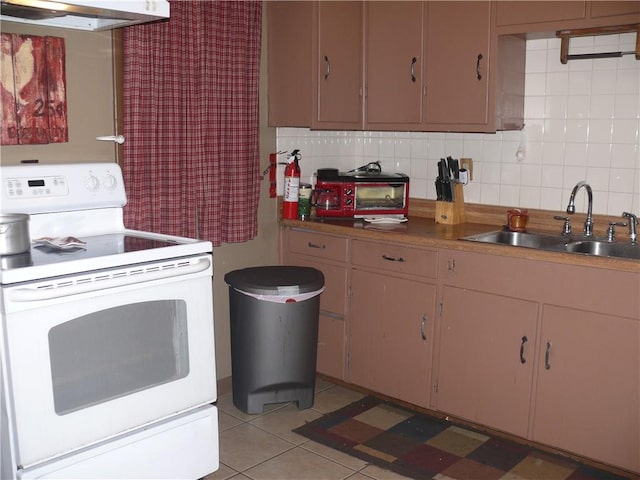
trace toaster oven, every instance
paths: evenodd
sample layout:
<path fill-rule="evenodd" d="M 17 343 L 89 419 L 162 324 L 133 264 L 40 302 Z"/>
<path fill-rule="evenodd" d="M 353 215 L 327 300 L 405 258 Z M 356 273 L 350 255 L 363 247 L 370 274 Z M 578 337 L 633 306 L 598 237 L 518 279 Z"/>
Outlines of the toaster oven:
<path fill-rule="evenodd" d="M 350 172 L 340 172 L 336 169 L 318 169 L 317 174 L 317 180 L 314 195 L 314 202 L 317 217 L 335 217 L 356 218 L 379 217 L 404 217 L 408 216 L 409 190 L 409 177 L 401 173 L 387 173 L 380 171 L 378 163 L 374 163 Z M 378 164 L 378 169 L 369 166 Z"/>

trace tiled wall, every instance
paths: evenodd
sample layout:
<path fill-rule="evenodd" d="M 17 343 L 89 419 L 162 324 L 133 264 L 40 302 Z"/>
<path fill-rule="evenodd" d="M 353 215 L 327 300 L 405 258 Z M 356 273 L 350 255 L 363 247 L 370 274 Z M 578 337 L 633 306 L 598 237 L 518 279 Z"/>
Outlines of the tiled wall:
<path fill-rule="evenodd" d="M 438 160 L 443 157 L 472 157 L 474 162 L 473 180 L 465 188 L 465 200 L 469 202 L 502 206 L 564 210 L 572 187 L 580 180 L 586 180 L 594 190 L 594 213 L 618 215 L 627 210 L 640 214 L 640 62 L 631 54 L 618 58 L 570 61 L 564 66 L 559 61 L 560 40 L 554 39 L 527 40 L 525 103 L 525 129 L 521 132 L 500 132 L 493 134 L 315 131 L 296 128 L 279 128 L 277 132 L 277 150 L 300 149 L 303 157 L 301 164 L 303 181 L 309 181 L 317 168 L 332 167 L 347 171 L 371 161 L 380 161 L 384 170 L 408 173 L 411 179 L 411 197 L 434 199 Z M 570 53 L 586 53 L 609 51 L 632 51 L 635 47 L 635 33 L 572 39 Z M 586 195 L 581 192 L 575 208 L 584 212 Z M 525 156 L 519 161 L 516 154 L 521 144 Z"/>

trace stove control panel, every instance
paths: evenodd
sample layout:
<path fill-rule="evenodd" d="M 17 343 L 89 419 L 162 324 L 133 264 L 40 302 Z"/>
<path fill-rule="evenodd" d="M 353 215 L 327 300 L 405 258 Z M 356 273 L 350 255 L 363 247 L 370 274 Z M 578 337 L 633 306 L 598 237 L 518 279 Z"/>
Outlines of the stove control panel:
<path fill-rule="evenodd" d="M 35 214 L 99 208 L 122 207 L 126 204 L 126 196 L 122 174 L 119 166 L 114 163 L 80 163 L 74 164 L 4 166 L 0 167 L 0 193 L 1 205 L 0 212 L 11 213 L 24 213 Z"/>
<path fill-rule="evenodd" d="M 68 195 L 69 191 L 66 178 L 62 176 L 56 176 L 52 177 L 43 177 L 39 178 L 25 177 L 15 177 L 3 179 L 5 183 L 3 187 L 9 197 L 38 196 L 44 196 L 51 197 Z"/>

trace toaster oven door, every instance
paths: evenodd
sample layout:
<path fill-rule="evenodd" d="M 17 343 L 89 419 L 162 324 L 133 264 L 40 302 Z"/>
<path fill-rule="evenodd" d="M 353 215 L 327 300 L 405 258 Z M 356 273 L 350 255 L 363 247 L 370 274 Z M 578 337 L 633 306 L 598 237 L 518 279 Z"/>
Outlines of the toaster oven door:
<path fill-rule="evenodd" d="M 406 214 L 407 200 L 407 183 L 368 183 L 366 184 L 358 184 L 355 189 L 355 211 L 357 215 L 367 215 L 390 214 L 400 215 Z"/>

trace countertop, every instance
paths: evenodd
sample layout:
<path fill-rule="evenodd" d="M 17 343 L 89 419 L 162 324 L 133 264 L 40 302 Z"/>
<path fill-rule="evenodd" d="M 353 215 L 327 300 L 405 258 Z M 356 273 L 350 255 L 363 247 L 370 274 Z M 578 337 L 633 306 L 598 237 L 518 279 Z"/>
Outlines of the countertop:
<path fill-rule="evenodd" d="M 462 237 L 484 233 L 501 229 L 501 227 L 494 224 L 468 222 L 455 225 L 448 225 L 436 223 L 433 218 L 410 215 L 408 221 L 404 223 L 388 225 L 371 224 L 361 219 L 332 219 L 312 217 L 308 220 L 279 220 L 282 226 L 297 228 L 370 240 L 377 240 L 424 247 L 442 248 L 541 261 L 584 266 L 603 269 L 640 273 L 640 260 L 599 257 L 583 254 L 546 251 L 529 248 L 461 240 Z M 528 229 L 533 232 L 559 233 L 540 229 Z"/>

